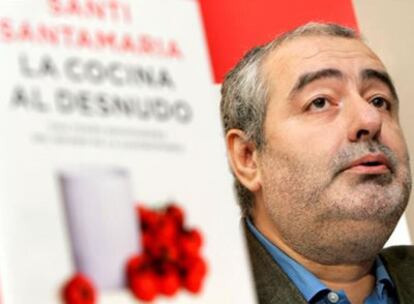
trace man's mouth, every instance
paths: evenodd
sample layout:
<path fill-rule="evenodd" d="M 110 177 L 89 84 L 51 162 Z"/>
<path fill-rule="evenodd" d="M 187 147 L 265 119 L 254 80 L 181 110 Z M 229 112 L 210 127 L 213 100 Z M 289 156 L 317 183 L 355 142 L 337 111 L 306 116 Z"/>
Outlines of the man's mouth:
<path fill-rule="evenodd" d="M 358 159 L 351 162 L 343 171 L 350 172 L 357 174 L 361 174 L 374 175 L 390 173 L 391 171 L 391 167 L 390 163 L 388 159 L 384 154 L 380 153 L 373 154 L 368 154 Z"/>

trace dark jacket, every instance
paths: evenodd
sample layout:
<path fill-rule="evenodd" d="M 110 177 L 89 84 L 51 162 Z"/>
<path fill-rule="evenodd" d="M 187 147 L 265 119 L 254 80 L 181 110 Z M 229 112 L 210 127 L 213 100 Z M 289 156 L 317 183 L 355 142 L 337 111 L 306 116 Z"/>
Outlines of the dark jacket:
<path fill-rule="evenodd" d="M 295 286 L 258 240 L 253 236 L 247 227 L 245 227 L 245 233 L 251 261 L 259 304 L 306 304 L 307 302 Z M 396 247 L 391 247 L 381 251 L 380 255 L 388 272 L 396 286 L 398 298 L 400 304 L 414 304 L 414 246 L 398 246 Z"/>

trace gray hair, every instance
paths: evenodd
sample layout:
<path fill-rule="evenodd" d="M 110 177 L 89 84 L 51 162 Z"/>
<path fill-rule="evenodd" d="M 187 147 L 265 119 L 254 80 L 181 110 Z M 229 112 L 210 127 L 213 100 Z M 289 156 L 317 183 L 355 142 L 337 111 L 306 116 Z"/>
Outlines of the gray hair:
<path fill-rule="evenodd" d="M 296 38 L 310 36 L 329 36 L 346 38 L 351 39 L 360 39 L 359 35 L 352 29 L 336 24 L 330 24 L 316 23 L 312 22 L 285 33 L 268 43 L 251 49 L 236 65 L 233 69 L 228 72 L 222 85 L 221 94 L 222 95 L 220 108 L 221 112 L 221 118 L 225 134 L 231 129 L 241 129 L 245 134 L 246 140 L 255 144 L 256 148 L 260 151 L 265 144 L 264 129 L 263 125 L 265 120 L 268 96 L 268 86 L 265 78 L 262 72 L 262 67 L 267 57 L 276 49 L 285 42 L 290 41 Z M 254 195 L 235 178 L 235 188 L 239 203 L 243 216 L 248 216 L 252 214 Z"/>

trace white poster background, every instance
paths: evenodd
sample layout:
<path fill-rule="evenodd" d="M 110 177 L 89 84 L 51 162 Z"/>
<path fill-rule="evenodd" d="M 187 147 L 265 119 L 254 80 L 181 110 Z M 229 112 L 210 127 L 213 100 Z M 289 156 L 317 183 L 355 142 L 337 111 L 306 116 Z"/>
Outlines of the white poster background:
<path fill-rule="evenodd" d="M 83 166 L 122 167 L 129 171 L 135 200 L 156 206 L 173 199 L 185 209 L 187 225 L 201 230 L 205 239 L 202 254 L 208 264 L 208 272 L 202 294 L 196 295 L 181 290 L 173 299 L 160 296 L 154 303 L 255 303 L 246 254 L 240 231 L 238 207 L 234 203 L 230 176 L 228 172 L 219 119 L 217 99 L 212 92 L 207 53 L 197 4 L 193 1 L 171 0 L 144 0 L 118 1 L 130 8 L 131 20 L 115 22 L 76 16 L 52 16 L 47 0 L 31 1 L 3 0 L 0 5 L 0 18 L 7 18 L 17 25 L 25 20 L 33 24 L 69 24 L 75 28 L 102 29 L 124 32 L 149 34 L 164 41 L 175 40 L 183 54 L 180 59 L 144 54 L 132 54 L 107 50 L 80 49 L 36 43 L 10 42 L 0 41 L 0 140 L 0 272 L 3 304 L 60 303 L 60 288 L 75 272 L 70 252 L 70 245 L 58 180 L 58 169 Z M 60 87 L 73 91 L 105 92 L 122 96 L 130 94 L 160 96 L 170 101 L 180 99 L 191 105 L 192 121 L 184 124 L 172 119 L 167 121 L 131 119 L 122 116 L 100 117 L 78 113 L 62 114 L 53 107 L 53 91 Z M 127 65 L 141 65 L 147 68 L 164 68 L 169 71 L 174 83 L 173 88 L 155 88 L 147 85 L 117 87 L 108 83 L 98 85 L 85 82 L 75 84 L 62 75 L 62 67 L 69 56 L 104 63 L 117 61 Z M 49 107 L 47 112 L 36 111 L 36 104 L 18 108 L 11 106 L 11 95 L 16 85 L 40 89 L 42 101 Z M 49 55 L 60 71 L 60 77 L 26 77 L 20 72 L 19 59 L 25 55 L 29 66 L 35 68 L 41 58 Z M 112 303 L 120 304 L 135 303 L 127 290 L 119 292 L 104 292 L 99 294 L 99 303 L 107 304 Z"/>

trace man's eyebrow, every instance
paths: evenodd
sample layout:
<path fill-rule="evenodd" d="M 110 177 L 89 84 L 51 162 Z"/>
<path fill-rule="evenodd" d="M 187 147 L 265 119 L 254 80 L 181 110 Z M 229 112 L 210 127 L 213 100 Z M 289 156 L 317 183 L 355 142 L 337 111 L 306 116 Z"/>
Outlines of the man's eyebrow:
<path fill-rule="evenodd" d="M 341 71 L 340 71 L 336 69 L 328 68 L 326 69 L 322 69 L 317 71 L 305 73 L 300 76 L 292 89 L 289 94 L 289 99 L 290 99 L 296 94 L 300 92 L 304 87 L 313 82 L 320 79 L 327 78 L 335 78 L 342 79 L 343 75 Z"/>
<path fill-rule="evenodd" d="M 361 76 L 362 80 L 369 80 L 374 79 L 378 80 L 384 84 L 388 87 L 393 97 L 397 100 L 398 100 L 398 96 L 394 85 L 388 73 L 384 71 L 372 69 L 366 69 L 361 72 Z"/>

